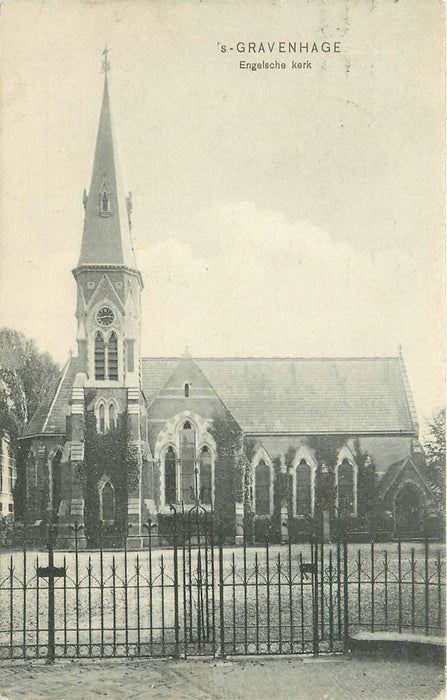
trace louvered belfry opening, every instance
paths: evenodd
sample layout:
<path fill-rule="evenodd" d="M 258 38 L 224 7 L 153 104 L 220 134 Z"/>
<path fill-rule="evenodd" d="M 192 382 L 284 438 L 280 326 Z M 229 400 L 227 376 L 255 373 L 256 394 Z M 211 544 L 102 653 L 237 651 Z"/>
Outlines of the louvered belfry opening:
<path fill-rule="evenodd" d="M 118 341 L 115 332 L 112 332 L 110 336 L 108 348 L 108 376 L 110 380 L 118 380 Z"/>
<path fill-rule="evenodd" d="M 99 332 L 97 332 L 95 338 L 95 380 L 104 380 L 105 376 L 105 349 L 103 335 Z"/>

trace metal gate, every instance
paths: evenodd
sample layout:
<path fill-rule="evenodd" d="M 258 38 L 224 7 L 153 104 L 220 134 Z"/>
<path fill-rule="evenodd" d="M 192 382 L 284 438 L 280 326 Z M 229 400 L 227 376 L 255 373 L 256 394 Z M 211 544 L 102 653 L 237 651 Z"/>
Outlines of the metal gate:
<path fill-rule="evenodd" d="M 89 657 L 216 656 L 262 654 L 300 654 L 342 651 L 347 648 L 349 628 L 414 630 L 423 624 L 427 634 L 444 626 L 444 589 L 445 564 L 440 552 L 429 554 L 427 542 L 420 568 L 413 549 L 408 572 L 399 542 L 396 558 L 389 547 L 379 558 L 372 543 L 361 550 L 345 542 L 327 546 L 315 540 L 307 544 L 272 545 L 268 540 L 261 546 L 226 547 L 211 513 L 173 513 L 170 535 L 156 535 L 149 521 L 144 551 L 129 551 L 124 540 L 122 550 L 109 551 L 105 542 L 95 551 L 81 551 L 78 546 L 79 527 L 74 532 L 74 552 L 53 551 L 53 528 L 49 527 L 47 551 L 42 554 L 24 550 L 2 556 L 0 588 L 0 659 Z"/>

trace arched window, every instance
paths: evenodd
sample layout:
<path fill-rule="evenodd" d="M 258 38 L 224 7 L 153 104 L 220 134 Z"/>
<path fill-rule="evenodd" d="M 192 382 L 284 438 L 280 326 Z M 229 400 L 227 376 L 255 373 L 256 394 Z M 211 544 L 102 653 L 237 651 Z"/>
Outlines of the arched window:
<path fill-rule="evenodd" d="M 185 397 L 189 397 L 190 387 L 189 383 L 185 383 L 184 388 L 184 395 Z"/>
<path fill-rule="evenodd" d="M 108 376 L 110 380 L 118 380 L 118 343 L 116 333 L 112 332 L 109 339 L 108 350 Z"/>
<path fill-rule="evenodd" d="M 345 517 L 354 513 L 355 509 L 354 490 L 354 468 L 348 459 L 344 459 L 342 463 L 338 467 L 338 481 L 337 485 L 338 503 L 338 509 L 339 517 Z"/>
<path fill-rule="evenodd" d="M 57 514 L 60 504 L 62 493 L 62 480 L 61 465 L 62 451 L 58 450 L 51 460 L 51 501 L 53 512 Z"/>
<path fill-rule="evenodd" d="M 180 446 L 181 468 L 181 498 L 185 503 L 189 503 L 194 499 L 196 487 L 195 486 L 195 459 L 196 455 L 195 444 L 195 432 L 189 421 L 186 421 L 183 426 L 180 432 Z"/>
<path fill-rule="evenodd" d="M 105 376 L 105 353 L 104 340 L 102 334 L 98 331 L 95 336 L 95 351 L 94 355 L 95 367 L 95 380 L 104 380 Z"/>
<path fill-rule="evenodd" d="M 105 482 L 101 490 L 100 496 L 101 506 L 101 515 L 103 521 L 109 523 L 113 523 L 115 518 L 115 502 L 114 491 L 113 487 L 109 482 Z"/>
<path fill-rule="evenodd" d="M 104 433 L 106 428 L 105 415 L 105 407 L 104 403 L 100 403 L 97 410 L 97 432 L 102 433 Z"/>
<path fill-rule="evenodd" d="M 117 424 L 117 415 L 115 403 L 112 400 L 109 405 L 109 428 L 116 428 Z"/>
<path fill-rule="evenodd" d="M 212 505 L 212 472 L 211 453 L 205 445 L 200 452 L 200 489 L 201 503 L 204 505 Z"/>
<path fill-rule="evenodd" d="M 109 199 L 106 192 L 104 192 L 102 196 L 102 211 L 105 212 L 109 212 Z"/>
<path fill-rule="evenodd" d="M 165 504 L 176 503 L 177 499 L 176 486 L 176 457 L 172 446 L 170 446 L 167 451 L 164 459 L 165 481 Z"/>
<path fill-rule="evenodd" d="M 311 515 L 312 510 L 311 477 L 311 469 L 304 458 L 300 462 L 296 467 L 295 490 L 295 511 L 297 516 L 304 516 Z"/>
<path fill-rule="evenodd" d="M 256 515 L 270 515 L 270 468 L 263 459 L 258 464 L 255 471 L 255 507 Z"/>

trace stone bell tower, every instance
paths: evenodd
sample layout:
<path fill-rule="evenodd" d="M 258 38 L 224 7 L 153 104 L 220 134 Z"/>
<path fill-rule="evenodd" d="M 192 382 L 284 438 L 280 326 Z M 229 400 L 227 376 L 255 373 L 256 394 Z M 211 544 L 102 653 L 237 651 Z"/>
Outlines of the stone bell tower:
<path fill-rule="evenodd" d="M 77 467 L 84 457 L 84 411 L 95 411 L 97 432 L 106 432 L 116 425 L 119 416 L 125 416 L 133 440 L 140 450 L 143 437 L 141 433 L 141 408 L 144 404 L 140 385 L 141 293 L 143 286 L 141 275 L 136 266 L 131 230 L 132 201 L 131 194 L 125 194 L 121 181 L 111 120 L 108 78 L 109 65 L 106 57 L 104 64 L 104 80 L 103 95 L 90 188 L 83 198 L 85 213 L 83 234 L 79 261 L 73 272 L 77 287 L 77 304 L 76 308 L 78 353 L 77 372 L 71 391 L 68 438 L 70 446 L 71 498 L 66 520 L 67 524 L 74 521 L 83 522 L 84 500 Z M 140 486 L 128 495 L 128 524 L 135 529 L 132 534 L 139 535 L 141 504 Z M 106 483 L 113 499 L 114 486 L 106 472 L 98 486 L 99 501 L 101 505 L 102 489 Z"/>

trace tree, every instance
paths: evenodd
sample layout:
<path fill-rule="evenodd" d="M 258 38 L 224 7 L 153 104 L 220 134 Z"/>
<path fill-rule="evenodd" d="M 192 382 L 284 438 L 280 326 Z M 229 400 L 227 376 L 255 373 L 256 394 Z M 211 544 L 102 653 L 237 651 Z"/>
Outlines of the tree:
<path fill-rule="evenodd" d="M 29 447 L 17 442 L 18 436 L 41 402 L 45 400 L 52 388 L 59 374 L 59 369 L 48 353 L 40 353 L 37 348 L 35 342 L 15 330 L 3 328 L 0 332 L 0 438 L 6 431 L 10 439 L 10 457 L 16 460 L 18 476 L 14 491 L 16 506 L 15 511 L 16 517 L 21 515 L 24 502 L 23 494 L 25 486 L 23 466 L 26 460 Z"/>
<path fill-rule="evenodd" d="M 59 374 L 59 368 L 48 353 L 40 353 L 33 339 L 28 339 L 22 334 L 11 329 L 3 328 L 0 332 L 0 404 L 2 409 L 0 416 L 0 429 L 16 432 L 20 431 L 32 416 L 41 402 L 46 398 Z"/>
<path fill-rule="evenodd" d="M 446 463 L 445 415 L 446 416 L 445 408 L 436 413 L 433 417 L 427 424 L 427 430 L 428 434 L 424 445 L 426 456 L 427 475 L 433 496 L 434 502 L 439 512 L 445 517 L 445 499 L 446 479 L 445 475 Z"/>

